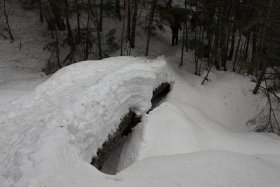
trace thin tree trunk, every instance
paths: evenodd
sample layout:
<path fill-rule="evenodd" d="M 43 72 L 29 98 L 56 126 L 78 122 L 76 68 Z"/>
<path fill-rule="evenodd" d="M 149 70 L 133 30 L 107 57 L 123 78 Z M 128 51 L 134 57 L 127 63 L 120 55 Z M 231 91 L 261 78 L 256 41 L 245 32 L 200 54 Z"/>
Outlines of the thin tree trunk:
<path fill-rule="evenodd" d="M 273 0 L 270 0 L 269 3 L 267 13 L 265 20 L 264 25 L 262 32 L 261 39 L 261 45 L 260 50 L 262 53 L 265 46 L 265 38 L 268 25 L 268 23 L 271 13 L 272 6 L 273 4 Z M 259 77 L 253 92 L 255 94 L 257 94 L 258 91 L 263 80 L 264 80 L 266 71 L 267 65 L 266 61 L 264 61 L 262 71 L 260 77 Z"/>
<path fill-rule="evenodd" d="M 56 54 L 56 58 L 57 62 L 55 67 L 54 70 L 55 71 L 63 67 L 63 65 L 61 65 L 60 60 L 60 56 L 59 45 L 59 41 L 60 31 L 57 31 L 56 29 L 55 38 L 55 42 Z"/>
<path fill-rule="evenodd" d="M 76 15 L 78 30 L 78 39 L 76 39 L 80 42 L 81 37 L 81 33 L 80 20 L 80 13 L 78 4 L 78 0 L 75 0 L 76 11 Z"/>
<path fill-rule="evenodd" d="M 95 0 L 93 1 L 94 3 L 94 10 L 93 14 L 95 18 L 95 25 L 97 29 L 97 41 L 98 51 L 99 59 L 102 59 L 103 58 L 102 49 L 102 32 L 100 27 L 102 24 L 101 22 L 100 24 L 100 19 L 101 21 L 103 20 L 99 18 L 98 20 L 98 13 L 96 3 L 96 1 Z M 103 3 L 103 0 L 102 1 Z M 103 10 L 103 7 L 102 8 Z"/>
<path fill-rule="evenodd" d="M 100 8 L 99 23 L 99 31 L 102 32 L 103 30 L 103 0 L 100 0 Z"/>
<path fill-rule="evenodd" d="M 231 39 L 231 45 L 230 49 L 229 58 L 227 58 L 231 61 L 233 57 L 235 45 L 236 30 L 236 27 L 234 23 Z"/>
<path fill-rule="evenodd" d="M 251 37 L 251 33 L 249 32 L 246 37 L 246 44 L 244 57 L 247 62 L 248 56 L 249 48 Z"/>
<path fill-rule="evenodd" d="M 182 67 L 183 65 L 184 52 L 185 44 L 185 38 L 186 34 L 185 36 L 186 28 L 186 24 L 184 24 L 183 32 L 182 41 L 181 54 L 181 58 L 179 67 Z"/>
<path fill-rule="evenodd" d="M 121 15 L 120 8 L 121 10 L 120 4 L 120 0 L 115 0 L 115 12 L 117 16 L 119 19 L 120 22 L 121 20 Z"/>
<path fill-rule="evenodd" d="M 256 67 L 258 67 L 258 62 L 256 62 L 257 46 L 257 32 L 255 31 L 253 32 L 252 47 L 252 54 L 251 63 L 252 67 L 250 67 L 249 72 L 249 74 L 253 74 L 255 68 L 256 72 L 258 71 Z M 256 64 L 254 68 L 254 66 L 255 62 Z M 257 72 L 255 75 L 257 76 Z"/>
<path fill-rule="evenodd" d="M 42 4 L 41 0 L 38 0 L 39 11 L 40 15 L 40 20 L 42 24 L 43 22 L 43 17 Z"/>
<path fill-rule="evenodd" d="M 198 35 L 198 21 L 196 21 L 195 28 L 195 44 L 194 49 L 195 65 L 195 75 L 199 75 L 198 68 L 198 61 L 199 63 L 198 54 L 198 41 L 200 41 L 200 37 Z M 198 0 L 196 0 L 195 2 L 196 8 L 198 4 Z"/>
<path fill-rule="evenodd" d="M 195 41 L 194 46 L 194 51 L 195 65 L 195 73 L 193 74 L 198 75 L 198 56 L 197 58 L 198 54 L 198 44 L 197 46 L 198 39 L 197 41 L 198 35 L 197 31 L 198 29 L 196 24 L 195 30 L 194 43 Z"/>
<path fill-rule="evenodd" d="M 121 50 L 120 48 L 121 51 L 120 56 L 123 56 L 123 50 L 124 38 L 125 24 L 125 15 L 124 15 L 122 20 L 123 22 L 122 28 L 121 41 Z M 127 1 L 125 0 L 124 1 L 124 6 L 126 9 L 126 5 Z M 126 10 L 125 12 L 127 12 Z"/>
<path fill-rule="evenodd" d="M 202 82 L 202 85 L 204 85 L 205 81 L 208 81 L 208 77 L 213 65 L 213 64 L 212 62 L 209 66 L 207 73 Z"/>
<path fill-rule="evenodd" d="M 84 57 L 84 60 L 87 60 L 89 55 L 89 44 L 90 40 L 89 42 L 90 32 L 90 14 L 91 4 L 90 0 L 88 0 L 88 8 L 87 23 L 87 30 L 86 41 L 86 45 Z"/>
<path fill-rule="evenodd" d="M 242 39 L 242 35 L 240 33 L 239 38 L 236 50 L 235 51 L 235 56 L 233 64 L 232 71 L 235 72 L 236 70 L 237 62 L 240 49 L 241 39 Z"/>
<path fill-rule="evenodd" d="M 188 51 L 188 47 L 189 49 L 188 42 L 188 21 L 186 21 L 185 26 L 186 26 L 185 33 L 185 47 L 187 53 Z M 187 9 L 187 0 L 185 0 L 185 9 Z"/>
<path fill-rule="evenodd" d="M 138 8 L 139 0 L 134 0 L 134 9 L 132 23 L 131 37 L 130 40 L 130 47 L 133 48 L 135 47 L 135 40 L 136 30 L 137 20 L 137 16 Z"/>
<path fill-rule="evenodd" d="M 14 38 L 10 27 L 9 20 L 9 15 L 6 8 L 6 0 L 4 0 L 4 8 L 3 6 L 4 10 L 4 13 L 6 24 L 7 31 L 9 35 L 11 40 L 14 41 Z"/>
<path fill-rule="evenodd" d="M 253 91 L 253 94 L 257 94 L 258 91 L 260 87 L 262 82 L 264 79 L 264 77 L 266 72 L 266 68 L 267 67 L 263 66 L 262 71 L 259 77 L 255 87 Z"/>
<path fill-rule="evenodd" d="M 66 22 L 68 34 L 68 38 L 70 43 L 72 54 L 75 50 L 75 46 L 73 37 L 72 30 L 70 23 L 69 14 L 69 7 L 68 0 L 64 0 L 65 4 L 65 12 Z"/>
<path fill-rule="evenodd" d="M 130 41 L 131 31 L 131 0 L 127 0 L 127 31 L 126 38 L 126 42 Z"/>
<path fill-rule="evenodd" d="M 146 47 L 145 56 L 148 56 L 149 54 L 150 36 L 151 37 L 152 26 L 154 17 L 155 10 L 157 5 L 157 0 L 153 0 L 152 3 L 152 7 L 149 20 L 148 31 L 147 42 Z"/>

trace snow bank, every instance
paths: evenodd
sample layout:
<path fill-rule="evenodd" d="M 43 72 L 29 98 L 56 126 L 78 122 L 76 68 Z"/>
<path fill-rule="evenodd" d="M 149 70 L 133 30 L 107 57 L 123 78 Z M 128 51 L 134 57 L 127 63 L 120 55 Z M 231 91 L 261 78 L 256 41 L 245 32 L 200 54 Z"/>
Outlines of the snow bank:
<path fill-rule="evenodd" d="M 1 175 L 0 182 L 1 186 L 25 186 L 29 185 L 38 186 L 37 182 L 42 177 L 45 179 L 53 180 L 63 170 L 67 173 L 75 172 L 71 170 L 79 170 L 80 166 L 93 170 L 89 164 L 98 149 L 107 138 L 109 134 L 114 133 L 122 117 L 131 110 L 139 114 L 144 114 L 151 106 L 150 100 L 154 89 L 164 82 L 172 82 L 172 79 L 167 70 L 164 58 L 159 58 L 155 60 L 149 60 L 144 58 L 124 57 L 119 57 L 115 58 L 110 58 L 100 61 L 90 61 L 78 63 L 64 68 L 59 71 L 38 87 L 32 94 L 11 103 L 0 109 L 0 171 Z"/>
<path fill-rule="evenodd" d="M 202 113 L 191 106 L 185 105 L 185 111 L 184 111 L 170 103 L 165 102 L 144 117 L 142 122 L 137 126 L 127 142 L 124 146 L 118 168 L 119 171 L 137 162 L 146 158 L 195 152 L 209 150 L 218 150 L 236 152 L 242 154 L 259 155 L 263 154 L 276 155 L 280 156 L 280 151 L 279 147 L 280 143 L 280 139 L 276 137 L 274 138 L 255 133 L 249 133 L 233 132 L 217 124 Z"/>
<path fill-rule="evenodd" d="M 234 73 L 213 71 L 210 75 L 211 80 L 204 86 L 201 85 L 202 78 L 189 73 L 187 69 L 178 69 L 174 63 L 175 59 L 171 59 L 169 64 L 176 80 L 171 93 L 167 97 L 166 101 L 151 112 L 143 117 L 142 123 L 137 126 L 132 134 L 121 147 L 120 159 L 117 170 L 122 174 L 124 169 L 129 171 L 140 167 L 148 167 L 138 165 L 139 162 L 149 165 L 150 163 L 147 159 L 156 162 L 164 157 L 168 160 L 172 156 L 176 165 L 176 159 L 178 154 L 187 154 L 185 160 L 190 155 L 201 154 L 205 154 L 204 158 L 198 156 L 196 162 L 208 160 L 211 162 L 211 152 L 219 155 L 219 157 L 224 157 L 220 163 L 209 166 L 214 170 L 216 166 L 221 168 L 219 172 L 215 171 L 216 176 L 224 185 L 215 183 L 211 177 L 216 177 L 203 171 L 197 165 L 189 169 L 194 171 L 199 170 L 200 172 L 190 175 L 187 170 L 185 177 L 193 178 L 195 180 L 186 179 L 186 181 L 194 182 L 192 186 L 228 186 L 229 183 L 232 186 L 263 186 L 252 176 L 256 174 L 261 178 L 269 177 L 269 172 L 261 174 L 252 167 L 246 169 L 248 181 L 238 185 L 238 182 L 243 180 L 238 170 L 234 173 L 234 177 L 227 173 L 223 175 L 225 171 L 228 171 L 229 164 L 233 165 L 229 167 L 235 168 L 235 162 L 231 163 L 226 163 L 226 155 L 222 153 L 230 154 L 237 160 L 244 158 L 259 165 L 263 163 L 257 163 L 256 157 L 269 157 L 269 164 L 271 164 L 271 170 L 274 171 L 275 167 L 280 165 L 280 138 L 274 134 L 252 132 L 245 124 L 251 117 L 256 115 L 261 108 L 262 101 L 260 96 L 251 94 L 255 85 L 246 77 Z M 270 182 L 266 181 L 269 186 L 276 186 L 280 179 L 275 178 Z M 228 181 L 227 175 L 234 178 L 231 182 Z M 160 167 L 159 171 L 163 172 L 168 170 Z M 166 165 L 172 167 L 171 159 Z M 143 174 L 151 170 L 143 170 Z M 208 184 L 204 180 L 209 182 L 209 178 L 212 182 Z M 200 181 L 198 176 L 203 176 Z M 189 63 L 185 68 L 189 68 Z M 138 175 L 143 175 L 140 171 Z M 149 167 L 153 168 L 152 163 Z M 186 184 L 181 181 L 180 184 Z"/>

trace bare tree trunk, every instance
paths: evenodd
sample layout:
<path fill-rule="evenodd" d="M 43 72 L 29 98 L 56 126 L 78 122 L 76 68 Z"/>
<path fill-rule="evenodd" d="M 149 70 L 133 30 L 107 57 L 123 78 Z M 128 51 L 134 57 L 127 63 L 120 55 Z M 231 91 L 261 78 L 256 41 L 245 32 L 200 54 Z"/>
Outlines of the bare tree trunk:
<path fill-rule="evenodd" d="M 262 30 L 260 46 L 260 51 L 263 52 L 265 47 L 265 43 L 266 41 L 265 42 L 266 33 L 268 25 L 268 22 L 271 15 L 271 11 L 273 3 L 273 0 L 269 0 L 269 6 L 268 4 L 267 14 L 264 22 L 264 26 Z M 263 80 L 264 80 L 266 71 L 267 65 L 266 61 L 264 61 L 262 71 L 260 77 L 259 77 L 253 92 L 255 94 L 257 94 L 258 91 Z"/>
<path fill-rule="evenodd" d="M 237 47 L 235 50 L 235 56 L 233 64 L 232 71 L 235 72 L 236 70 L 237 62 L 240 49 L 241 39 L 242 39 L 242 35 L 240 33 L 238 42 Z"/>
<path fill-rule="evenodd" d="M 97 10 L 96 2 L 95 0 L 93 1 L 94 3 L 94 8 L 93 15 L 95 18 L 95 25 L 97 28 L 97 41 L 98 49 L 99 59 L 102 59 L 103 58 L 102 49 L 102 31 L 100 30 L 101 28 L 99 27 L 103 24 L 98 21 L 102 20 L 103 19 L 98 19 L 98 15 Z"/>
<path fill-rule="evenodd" d="M 9 20 L 9 13 L 7 11 L 6 4 L 6 0 L 4 0 L 4 4 L 3 9 L 4 7 L 4 13 L 6 24 L 6 28 L 11 40 L 14 41 L 14 38 L 10 27 Z"/>
<path fill-rule="evenodd" d="M 125 16 L 124 14 L 122 21 L 123 21 L 122 29 L 121 40 L 121 51 L 120 56 L 123 56 L 123 49 L 124 37 L 125 23 Z M 126 0 L 124 0 L 124 7 L 127 8 L 126 4 L 127 4 Z M 127 11 L 125 11 L 125 15 L 126 14 Z"/>
<path fill-rule="evenodd" d="M 208 81 L 208 77 L 213 65 L 213 63 L 211 63 L 208 68 L 208 69 L 207 73 L 202 82 L 202 85 L 204 85 L 205 81 Z"/>
<path fill-rule="evenodd" d="M 244 57 L 246 61 L 248 60 L 248 56 L 249 48 L 251 37 L 251 33 L 249 32 L 246 36 L 246 45 L 245 50 Z"/>
<path fill-rule="evenodd" d="M 80 20 L 80 13 L 79 9 L 78 0 L 75 0 L 76 11 L 76 15 L 78 30 L 78 39 L 76 39 L 80 42 L 81 37 L 81 33 Z"/>
<path fill-rule="evenodd" d="M 185 47 L 187 53 L 188 51 L 188 47 L 189 49 L 188 42 L 188 21 L 186 21 L 185 26 L 186 26 L 185 33 Z M 185 0 L 185 9 L 187 9 L 187 0 Z"/>
<path fill-rule="evenodd" d="M 197 45 L 198 39 L 198 25 L 196 20 L 195 29 L 195 34 L 194 41 L 195 39 L 194 50 L 195 66 L 195 75 L 196 75 L 200 74 L 198 72 L 198 43 Z M 198 1 L 197 0 L 195 1 L 195 5 L 197 8 Z"/>
<path fill-rule="evenodd" d="M 186 24 L 184 24 L 183 32 L 182 41 L 181 54 L 181 58 L 179 66 L 180 67 L 184 66 L 183 65 L 184 52 L 185 44 L 185 38 L 186 34 L 185 36 L 186 30 Z"/>
<path fill-rule="evenodd" d="M 253 94 L 257 94 L 258 91 L 260 87 L 262 82 L 264 79 L 266 71 L 266 67 L 264 66 L 263 65 L 262 71 L 259 77 L 255 87 L 253 91 Z"/>
<path fill-rule="evenodd" d="M 131 0 L 127 0 L 127 31 L 126 38 L 126 42 L 130 41 L 131 31 Z"/>
<path fill-rule="evenodd" d="M 228 59 L 231 61 L 233 57 L 235 45 L 235 41 L 236 33 L 235 29 L 233 29 L 231 39 L 231 43 L 229 57 Z"/>
<path fill-rule="evenodd" d="M 4 39 L 8 39 L 7 38 L 4 34 L 0 33 L 0 37 L 1 35 Z"/>
<path fill-rule="evenodd" d="M 84 60 L 87 60 L 89 55 L 89 44 L 90 40 L 89 42 L 90 32 L 90 14 L 91 4 L 90 0 L 88 0 L 88 8 L 87 23 L 87 31 L 86 40 L 86 44 L 84 54 Z"/>
<path fill-rule="evenodd" d="M 252 60 L 254 60 L 254 58 L 257 52 L 257 32 L 255 31 L 253 32 L 252 47 Z"/>
<path fill-rule="evenodd" d="M 100 8 L 99 23 L 99 29 L 101 33 L 103 30 L 103 0 L 100 0 Z"/>
<path fill-rule="evenodd" d="M 157 4 L 157 0 L 153 0 L 152 2 L 152 6 L 149 20 L 148 31 L 147 41 L 146 48 L 145 56 L 148 56 L 149 52 L 150 39 L 151 35 L 152 27 L 154 16 L 155 11 Z"/>
<path fill-rule="evenodd" d="M 65 11 L 66 23 L 67 27 L 68 37 L 70 43 L 72 54 L 75 50 L 75 46 L 73 37 L 72 30 L 70 23 L 69 12 L 69 7 L 68 0 L 64 0 L 65 4 Z"/>
<path fill-rule="evenodd" d="M 39 11 L 40 15 L 40 20 L 42 24 L 43 22 L 43 15 L 42 4 L 41 0 L 38 0 Z"/>
<path fill-rule="evenodd" d="M 229 56 L 228 60 L 230 60 L 231 61 L 233 57 L 235 48 L 235 44 L 236 32 L 236 23 L 237 25 L 236 21 L 237 11 L 237 6 L 238 6 L 236 1 L 234 0 L 233 3 L 233 11 L 232 9 L 234 17 L 233 18 L 232 32 L 231 35 L 231 42 Z"/>
<path fill-rule="evenodd" d="M 130 47 L 133 48 L 135 47 L 135 40 L 136 30 L 137 20 L 137 16 L 138 8 L 139 0 L 134 0 L 134 11 L 133 9 L 134 13 L 133 11 L 132 26 L 131 34 L 130 43 Z"/>
<path fill-rule="evenodd" d="M 57 65 L 55 67 L 55 72 L 58 68 L 59 69 L 63 67 L 60 62 L 60 56 L 59 45 L 59 41 L 60 31 L 57 31 L 56 29 L 55 40 L 56 55 L 57 64 L 56 62 Z"/>
<path fill-rule="evenodd" d="M 252 36 L 252 54 L 250 62 L 250 67 L 249 65 L 248 72 L 249 74 L 253 74 L 254 72 L 256 60 L 255 56 L 256 58 L 257 46 L 257 35 L 256 31 L 253 31 Z M 256 75 L 257 77 L 257 74 Z"/>
<path fill-rule="evenodd" d="M 115 12 L 117 16 L 119 19 L 119 21 L 121 21 L 121 17 L 120 6 L 120 0 L 115 0 Z"/>

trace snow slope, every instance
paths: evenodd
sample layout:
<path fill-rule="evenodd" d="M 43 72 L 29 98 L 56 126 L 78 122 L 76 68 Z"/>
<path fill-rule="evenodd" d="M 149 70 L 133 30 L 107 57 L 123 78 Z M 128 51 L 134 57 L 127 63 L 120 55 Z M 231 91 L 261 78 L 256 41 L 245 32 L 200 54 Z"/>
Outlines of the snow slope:
<path fill-rule="evenodd" d="M 46 63 L 50 56 L 50 52 L 43 49 L 46 44 L 50 42 L 50 38 L 46 29 L 47 26 L 39 21 L 37 14 L 31 11 L 25 11 L 18 5 L 14 1 L 10 1 L 12 5 L 11 6 L 7 0 L 7 7 L 9 10 L 9 21 L 12 32 L 16 40 L 12 42 L 1 37 L 0 38 L 0 105 L 7 103 L 10 101 L 22 96 L 34 89 L 38 85 L 48 78 L 42 71 Z M 1 33 L 7 35 L 7 31 L 2 31 L 2 27 L 0 27 Z M 2 19 L 2 24 L 5 24 Z"/>
<path fill-rule="evenodd" d="M 233 132 L 219 125 L 204 115 L 201 111 L 197 110 L 191 106 L 185 106 L 184 111 L 171 103 L 165 102 L 153 111 L 146 115 L 142 123 L 138 125 L 132 135 L 128 138 L 127 142 L 124 146 L 120 158 L 118 169 L 120 171 L 132 164 L 136 163 L 140 160 L 147 158 L 188 153 L 210 150 L 217 150 L 235 152 L 248 155 L 259 155 L 263 154 L 280 156 L 280 138 L 275 137 L 275 138 L 251 132 Z"/>
<path fill-rule="evenodd" d="M 174 186 L 217 187 L 239 187 L 260 186 L 258 187 L 267 186 L 279 186 L 279 175 L 280 165 L 275 165 L 275 162 L 267 161 L 266 158 L 249 156 L 232 152 L 216 151 L 204 151 L 188 154 L 183 154 L 151 158 L 140 161 L 118 174 L 117 176 L 122 176 L 124 179 L 124 186 L 126 185 L 126 181 L 133 182 L 126 186 L 160 186 L 167 187 Z M 276 157 L 277 160 L 279 164 L 279 157 Z"/>
<path fill-rule="evenodd" d="M 188 54 L 183 68 L 179 69 L 176 62 L 179 62 L 180 57 L 180 53 L 170 54 L 168 59 L 170 71 L 174 74 L 176 80 L 172 90 L 165 102 L 144 117 L 142 123 L 136 127 L 132 135 L 128 137 L 123 146 L 120 147 L 121 151 L 117 171 L 121 171 L 129 166 L 147 158 L 189 153 L 212 150 L 223 151 L 228 151 L 246 155 L 270 155 L 280 158 L 280 138 L 274 134 L 252 132 L 246 122 L 256 115 L 262 108 L 264 104 L 261 95 L 253 95 L 252 90 L 255 84 L 247 77 L 229 72 L 221 72 L 213 70 L 209 76 L 210 81 L 203 85 L 201 83 L 203 78 L 193 75 L 192 63 L 190 61 L 191 56 Z M 280 164 L 278 162 L 273 164 Z"/>
<path fill-rule="evenodd" d="M 9 186 L 15 184 L 18 186 L 26 186 L 33 183 L 32 180 L 38 180 L 43 176 L 52 176 L 53 170 L 58 166 L 64 168 L 69 165 L 75 168 L 77 163 L 88 165 L 97 150 L 107 138 L 109 134 L 113 133 L 120 122 L 121 118 L 131 110 L 139 114 L 143 114 L 150 109 L 153 90 L 164 82 L 172 82 L 172 78 L 168 73 L 163 57 L 155 60 L 149 60 L 144 58 L 122 57 L 104 59 L 101 61 L 92 61 L 82 62 L 63 68 L 38 87 L 32 93 L 1 108 L 0 113 L 0 151 L 1 175 L 0 182 L 1 186 Z"/>
<path fill-rule="evenodd" d="M 264 157 L 256 157 L 248 156 L 231 152 L 217 151 L 207 151 L 163 157 L 151 158 L 141 161 L 114 176 L 107 175 L 99 173 L 95 168 L 78 161 L 74 164 L 68 161 L 69 166 L 63 165 L 58 165 L 52 164 L 41 168 L 40 173 L 44 170 L 52 170 L 51 174 L 41 176 L 29 181 L 29 186 L 34 187 L 40 186 L 63 187 L 76 187 L 80 186 L 87 187 L 93 186 L 104 187 L 114 186 L 115 187 L 123 187 L 160 186 L 164 187 L 177 186 L 195 186 L 222 187 L 226 186 L 230 187 L 267 186 L 279 186 L 279 175 L 280 165 L 276 165 L 271 161 Z M 50 159 L 57 159 L 57 163 L 66 162 L 64 158 L 60 158 L 55 156 Z M 279 161 L 279 157 L 274 159 Z M 71 160 L 66 157 L 67 161 Z"/>
<path fill-rule="evenodd" d="M 62 187 L 119 186 L 233 186 L 279 186 L 280 174 L 279 137 L 264 133 L 258 134 L 250 131 L 246 124 L 247 120 L 257 114 L 262 102 L 260 97 L 250 94 L 254 84 L 246 77 L 228 72 L 211 72 L 207 85 L 201 86 L 201 78 L 193 75 L 192 53 L 186 54 L 183 69 L 176 68 L 180 58 L 179 47 L 170 47 L 171 34 L 168 26 L 165 33 L 160 32 L 151 39 L 150 56 L 168 55 L 169 69 L 175 77 L 174 89 L 164 103 L 146 116 L 123 147 L 119 164 L 119 173 L 112 175 L 103 174 L 89 164 L 91 156 L 108 134 L 115 130 L 115 125 L 130 106 L 141 113 L 150 106 L 148 100 L 151 96 L 151 90 L 163 80 L 170 80 L 165 73 L 160 74 L 163 63 L 162 58 L 155 62 L 147 64 L 147 58 L 114 58 L 115 64 L 109 58 L 102 62 L 84 62 L 64 68 L 32 92 L 32 89 L 45 80 L 46 76 L 40 72 L 49 56 L 48 52 L 43 52 L 43 45 L 49 42 L 50 38 L 45 30 L 46 25 L 41 25 L 32 12 L 23 11 L 19 8 L 12 13 L 10 21 L 17 40 L 13 43 L 0 39 L 0 186 Z M 142 29 L 137 29 L 137 47 L 130 53 L 136 56 L 144 54 L 146 37 Z M 113 27 L 121 25 L 112 19 L 108 24 Z M 29 92 L 32 93 L 20 99 L 9 102 Z M 174 4 L 181 4 L 185 1 L 176 0 Z"/>
<path fill-rule="evenodd" d="M 176 59 L 169 58 L 169 71 L 173 71 L 176 80 L 172 91 L 166 101 L 145 117 L 143 123 L 138 126 L 124 147 L 119 166 L 120 170 L 129 166 L 115 175 L 102 174 L 89 164 L 90 159 L 109 133 L 115 131 L 115 125 L 131 106 L 140 113 L 149 109 L 152 90 L 162 82 L 171 80 L 165 65 L 165 59 L 149 60 L 144 58 L 118 57 L 100 61 L 82 62 L 62 69 L 41 85 L 31 94 L 1 107 L 0 112 L 0 170 L 1 174 L 0 186 L 29 186 L 33 187 L 42 186 L 64 187 L 91 186 L 223 186 L 278 186 L 280 179 L 280 173 L 279 138 L 268 134 L 257 134 L 246 129 L 246 121 L 251 115 L 245 112 L 253 112 L 257 99 L 250 95 L 251 84 L 248 79 L 236 74 L 215 72 L 210 75 L 211 81 L 202 87 L 200 77 L 196 77 L 184 70 L 178 70 L 175 66 Z"/>

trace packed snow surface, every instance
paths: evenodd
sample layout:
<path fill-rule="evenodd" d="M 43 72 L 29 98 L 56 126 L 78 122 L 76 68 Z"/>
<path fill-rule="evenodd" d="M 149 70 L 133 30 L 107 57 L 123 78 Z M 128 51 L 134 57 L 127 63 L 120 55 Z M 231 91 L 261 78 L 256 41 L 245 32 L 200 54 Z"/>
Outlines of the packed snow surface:
<path fill-rule="evenodd" d="M 58 166 L 64 167 L 68 165 L 75 168 L 78 162 L 88 164 L 99 148 L 107 139 L 109 134 L 114 133 L 123 116 L 132 110 L 140 115 L 146 112 L 150 109 L 153 90 L 158 87 L 161 83 L 173 81 L 167 70 L 164 58 L 159 58 L 155 60 L 149 60 L 144 58 L 120 57 L 107 59 L 100 61 L 92 61 L 82 62 L 63 68 L 38 87 L 33 93 L 12 102 L 1 108 L 0 113 L 0 153 L 1 173 L 0 186 L 8 186 L 15 184 L 18 186 L 26 186 L 43 177 L 52 175 L 54 169 Z"/>
<path fill-rule="evenodd" d="M 215 98 L 215 85 L 209 83 L 204 89 L 199 86 L 197 78 L 184 73 L 187 77 L 181 75 L 177 72 L 173 72 L 176 80 L 171 93 L 164 103 L 146 115 L 123 146 L 118 168 L 119 172 L 115 175 L 105 175 L 89 164 L 96 151 L 107 138 L 108 134 L 113 133 L 122 116 L 130 110 L 143 114 L 150 108 L 151 104 L 152 91 L 163 82 L 174 82 L 169 72 L 177 70 L 167 65 L 163 57 L 153 60 L 149 60 L 145 58 L 123 57 L 105 59 L 101 61 L 90 61 L 78 63 L 62 69 L 38 87 L 30 94 L 1 107 L 0 140 L 1 186 L 28 186 L 32 187 L 43 186 L 63 187 L 118 186 L 267 186 L 278 186 L 280 175 L 280 163 L 279 138 L 268 134 L 259 134 L 242 131 L 239 124 L 235 127 L 225 123 L 227 119 L 215 117 L 210 111 L 204 110 L 200 100 L 204 98 L 201 88 L 209 94 L 217 112 L 227 114 L 223 106 L 225 102 Z M 249 81 L 238 75 L 231 85 L 234 87 Z M 220 95 L 227 95 L 227 86 L 218 84 Z M 249 93 L 250 86 L 244 86 L 243 92 Z M 241 112 L 248 111 L 247 107 L 241 107 L 237 104 Z M 244 118 L 239 118 L 234 122 L 245 123 Z M 241 90 L 233 88 L 235 96 Z M 240 94 L 238 100 L 248 96 Z M 226 102 L 234 101 L 229 97 Z M 226 80 L 231 77 L 223 76 Z M 217 76 L 217 72 L 210 77 Z"/>

